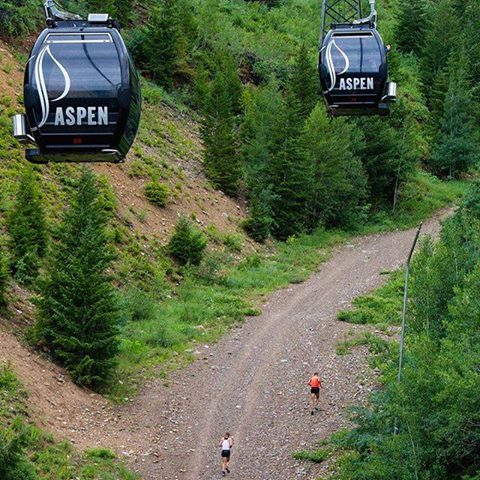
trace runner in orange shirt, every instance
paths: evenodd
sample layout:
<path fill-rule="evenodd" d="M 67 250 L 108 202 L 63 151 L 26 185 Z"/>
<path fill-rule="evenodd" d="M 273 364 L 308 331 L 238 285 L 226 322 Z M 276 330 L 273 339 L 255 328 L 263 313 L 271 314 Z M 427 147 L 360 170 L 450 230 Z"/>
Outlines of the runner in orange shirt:
<path fill-rule="evenodd" d="M 319 398 L 320 388 L 322 387 L 320 379 L 316 371 L 307 384 L 311 387 L 310 396 L 310 401 L 311 415 L 313 415 L 316 408 L 318 411 Z"/>

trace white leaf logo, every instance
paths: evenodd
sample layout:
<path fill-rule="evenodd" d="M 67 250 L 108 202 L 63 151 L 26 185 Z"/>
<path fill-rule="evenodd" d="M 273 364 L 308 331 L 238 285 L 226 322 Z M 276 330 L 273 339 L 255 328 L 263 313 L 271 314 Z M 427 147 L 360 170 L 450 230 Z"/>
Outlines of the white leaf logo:
<path fill-rule="evenodd" d="M 336 44 L 335 40 L 331 40 L 326 48 L 326 60 L 329 73 L 330 77 L 330 86 L 326 93 L 331 92 L 335 87 L 337 78 L 337 74 L 341 75 L 348 71 L 350 64 L 349 58 L 341 48 Z M 345 66 L 343 70 L 337 73 L 333 59 L 332 50 L 335 47 L 342 56 L 345 62 Z"/>
<path fill-rule="evenodd" d="M 58 67 L 60 70 L 64 78 L 65 84 L 64 90 L 62 94 L 56 98 L 51 100 L 51 102 L 55 102 L 59 101 L 67 96 L 71 87 L 71 80 L 68 73 L 64 67 L 53 55 L 50 50 L 50 45 L 45 45 L 37 57 L 34 69 L 35 79 L 39 93 L 40 102 L 42 110 L 42 118 L 37 128 L 43 127 L 47 121 L 50 111 L 50 101 L 44 75 L 43 64 L 46 53 Z"/>

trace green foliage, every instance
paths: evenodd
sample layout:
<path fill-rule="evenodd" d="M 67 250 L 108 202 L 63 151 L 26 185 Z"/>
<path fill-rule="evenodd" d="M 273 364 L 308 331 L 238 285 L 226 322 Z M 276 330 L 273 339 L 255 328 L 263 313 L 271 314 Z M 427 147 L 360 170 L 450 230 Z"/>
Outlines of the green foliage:
<path fill-rule="evenodd" d="M 459 18 L 453 0 L 439 0 L 441 1 L 429 3 L 427 14 L 429 23 L 425 38 L 425 46 L 421 53 L 423 76 L 425 85 L 430 86 L 434 84 L 436 77 L 446 65 L 452 51 L 458 44 L 459 39 L 461 38 L 458 34 L 460 27 Z M 431 89 L 427 89 L 428 98 L 430 98 Z"/>
<path fill-rule="evenodd" d="M 216 187 L 220 188 L 226 193 L 233 196 L 237 193 L 242 176 L 242 171 L 238 152 L 237 125 L 235 114 L 239 100 L 240 82 L 234 61 L 228 58 L 225 53 L 221 53 L 218 61 L 218 67 L 215 78 L 209 87 L 203 105 L 204 121 L 202 127 L 202 136 L 205 147 L 205 169 L 208 177 Z"/>
<path fill-rule="evenodd" d="M 29 423 L 30 419 L 26 404 L 27 396 L 16 376 L 9 366 L 0 365 L 0 479 L 5 480 L 38 480 L 47 478 L 58 480 L 68 480 L 72 478 L 81 478 L 87 480 L 101 479 L 132 480 L 138 480 L 137 476 L 130 472 L 118 461 L 113 453 L 104 449 L 94 449 L 81 454 L 73 449 L 71 445 L 66 442 L 57 443 L 51 435 L 47 434 Z"/>
<path fill-rule="evenodd" d="M 401 315 L 403 292 L 403 276 L 401 270 L 394 273 L 385 286 L 381 287 L 371 294 L 358 297 L 353 300 L 353 309 L 342 311 L 338 314 L 338 320 L 356 324 L 399 324 Z"/>
<path fill-rule="evenodd" d="M 477 426 L 479 422 L 480 375 L 477 368 L 480 359 L 479 336 L 480 303 L 478 299 L 480 284 L 480 219 L 476 208 L 480 197 L 479 187 L 475 185 L 461 209 L 444 226 L 439 243 L 425 242 L 414 262 L 411 293 L 412 303 L 407 327 L 406 350 L 401 386 L 397 382 L 398 354 L 396 349 L 380 349 L 383 388 L 371 396 L 368 406 L 355 408 L 352 419 L 357 427 L 334 437 L 333 442 L 347 452 L 339 462 L 339 468 L 334 478 L 341 480 L 410 480 L 416 478 L 434 480 L 475 478 L 480 469 L 479 436 Z M 398 293 L 392 284 L 391 288 L 384 287 L 383 292 L 398 304 Z M 399 430 L 394 433 L 395 423 Z M 382 304 L 375 309 L 381 311 Z"/>
<path fill-rule="evenodd" d="M 38 4 L 35 0 L 8 0 L 0 2 L 0 31 L 10 36 L 19 35 L 24 35 L 36 31 L 41 23 L 42 15 L 42 11 Z"/>
<path fill-rule="evenodd" d="M 177 46 L 179 31 L 179 24 L 180 20 L 178 8 L 174 0 L 164 0 L 161 8 L 155 8 L 152 13 L 152 17 L 148 26 L 147 35 L 147 40 L 149 43 L 149 55 L 148 67 L 153 72 L 154 78 L 161 85 L 167 88 L 172 86 L 173 77 L 179 60 Z"/>
<path fill-rule="evenodd" d="M 5 295 L 8 285 L 8 261 L 5 254 L 4 250 L 0 247 L 0 307 L 6 306 L 7 300 Z"/>
<path fill-rule="evenodd" d="M 321 463 L 328 458 L 330 454 L 327 450 L 323 449 L 319 449 L 311 452 L 309 451 L 304 451 L 294 452 L 293 457 L 297 460 L 306 460 L 311 461 L 315 463 Z"/>
<path fill-rule="evenodd" d="M 28 285 L 34 281 L 38 274 L 40 259 L 45 255 L 47 246 L 47 228 L 43 204 L 43 198 L 37 184 L 36 175 L 32 169 L 28 168 L 23 173 L 18 189 L 14 206 L 9 215 L 7 225 L 9 236 L 9 248 L 11 256 L 10 266 L 12 271 L 18 280 Z"/>
<path fill-rule="evenodd" d="M 250 216 L 242 224 L 245 231 L 249 234 L 251 238 L 259 242 L 264 242 L 271 234 L 274 222 L 271 204 L 271 196 L 272 198 L 271 188 L 268 188 L 261 191 L 255 192 L 255 196 L 251 199 Z"/>
<path fill-rule="evenodd" d="M 406 0 L 399 3 L 399 20 L 396 33 L 396 38 L 400 49 L 404 52 L 408 53 L 412 52 L 418 55 L 421 54 L 424 46 L 425 36 L 428 27 L 427 22 L 427 12 L 428 2 L 425 0 Z"/>
<path fill-rule="evenodd" d="M 453 50 L 448 69 L 449 85 L 444 101 L 444 110 L 441 118 L 440 127 L 436 136 L 430 159 L 431 167 L 440 175 L 454 177 L 477 164 L 480 158 L 480 147 L 478 131 L 472 116 L 474 107 L 472 90 L 468 78 L 468 71 L 466 67 L 466 58 L 463 51 Z"/>
<path fill-rule="evenodd" d="M 262 182 L 271 191 L 270 202 L 273 222 L 272 227 L 272 233 L 277 239 L 284 240 L 291 236 L 306 230 L 308 215 L 307 206 L 312 194 L 312 173 L 311 166 L 301 147 L 300 136 L 303 122 L 300 113 L 300 104 L 293 95 L 289 94 L 276 113 L 277 120 L 273 130 L 273 149 L 264 167 Z"/>
<path fill-rule="evenodd" d="M 292 69 L 287 87 L 297 100 L 299 105 L 299 114 L 306 119 L 318 101 L 320 87 L 319 84 L 317 69 L 315 68 L 310 60 L 309 52 L 304 42 L 298 52 Z"/>
<path fill-rule="evenodd" d="M 0 429 L 0 478 L 7 480 L 17 480 L 20 478 L 26 480 L 35 480 L 39 479 L 32 466 L 28 461 L 25 451 L 28 444 L 28 431 L 21 421 L 14 421 L 9 427 Z"/>
<path fill-rule="evenodd" d="M 171 192 L 169 187 L 163 184 L 156 182 L 149 182 L 145 187 L 145 194 L 148 200 L 153 204 L 159 207 L 164 207 L 167 205 Z"/>
<path fill-rule="evenodd" d="M 192 225 L 190 221 L 185 218 L 181 218 L 176 225 L 172 236 L 167 247 L 169 252 L 172 257 L 183 265 L 189 264 L 198 265 L 202 258 L 205 249 L 207 245 L 207 240 L 205 236 Z"/>
<path fill-rule="evenodd" d="M 322 224 L 329 226 L 342 226 L 351 227 L 361 223 L 364 212 L 364 204 L 367 193 L 366 177 L 361 163 L 355 155 L 353 146 L 357 140 L 351 124 L 341 120 L 331 122 L 322 106 L 317 105 L 306 122 L 302 142 L 305 146 L 307 158 L 311 164 L 311 169 L 313 177 L 313 192 L 309 205 L 312 227 Z"/>
<path fill-rule="evenodd" d="M 84 170 L 77 184 L 77 188 L 69 209 L 64 215 L 58 233 L 58 241 L 53 248 L 47 276 L 42 287 L 42 297 L 39 302 L 39 314 L 38 329 L 41 338 L 50 349 L 52 355 L 62 363 L 75 381 L 81 384 L 97 387 L 108 379 L 115 365 L 115 356 L 118 346 L 117 332 L 118 314 L 112 284 L 106 271 L 112 261 L 112 255 L 108 246 L 106 228 L 109 219 L 102 205 L 98 184 L 91 170 Z"/>
<path fill-rule="evenodd" d="M 118 302 L 121 319 L 121 324 L 127 324 L 128 322 L 135 321 L 149 320 L 154 317 L 156 304 L 153 298 L 144 291 L 137 288 L 131 288 L 120 293 Z"/>

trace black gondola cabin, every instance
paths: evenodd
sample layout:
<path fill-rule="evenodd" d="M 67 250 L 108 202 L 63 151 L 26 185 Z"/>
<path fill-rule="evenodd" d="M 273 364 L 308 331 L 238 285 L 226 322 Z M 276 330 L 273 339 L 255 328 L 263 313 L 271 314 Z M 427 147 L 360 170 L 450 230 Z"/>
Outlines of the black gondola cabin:
<path fill-rule="evenodd" d="M 332 115 L 389 115 L 389 102 L 395 99 L 394 84 L 388 84 L 388 76 L 386 49 L 377 30 L 370 25 L 361 25 L 347 24 L 333 26 L 323 40 L 319 58 L 321 84 L 327 107 Z"/>
<path fill-rule="evenodd" d="M 26 113 L 25 136 L 39 148 L 26 150 L 26 158 L 33 163 L 62 162 L 122 162 L 135 139 L 140 119 L 141 101 L 139 78 L 117 27 L 117 23 L 102 15 L 94 15 L 95 21 L 77 20 L 49 21 L 48 26 L 41 34 L 32 49 L 25 73 L 24 96 Z"/>

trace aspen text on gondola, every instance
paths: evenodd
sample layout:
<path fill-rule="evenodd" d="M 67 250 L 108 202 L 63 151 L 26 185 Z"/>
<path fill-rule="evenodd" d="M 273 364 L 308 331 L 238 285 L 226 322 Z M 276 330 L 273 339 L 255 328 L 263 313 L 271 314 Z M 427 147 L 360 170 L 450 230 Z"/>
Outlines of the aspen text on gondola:
<path fill-rule="evenodd" d="M 64 110 L 62 107 L 57 107 L 55 115 L 55 119 L 54 126 L 78 126 L 87 125 L 92 126 L 109 125 L 108 112 L 108 107 L 97 107 L 92 106 L 88 107 L 68 107 Z"/>
<path fill-rule="evenodd" d="M 339 82 L 339 90 L 374 90 L 374 77 L 364 77 L 360 78 L 356 77 L 357 78 L 341 78 Z"/>

